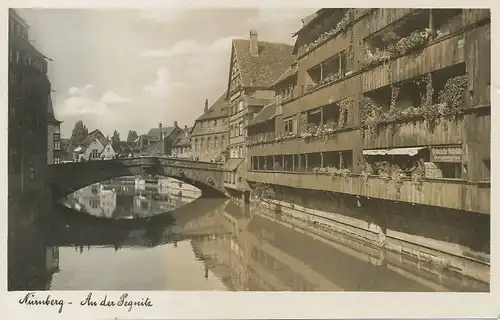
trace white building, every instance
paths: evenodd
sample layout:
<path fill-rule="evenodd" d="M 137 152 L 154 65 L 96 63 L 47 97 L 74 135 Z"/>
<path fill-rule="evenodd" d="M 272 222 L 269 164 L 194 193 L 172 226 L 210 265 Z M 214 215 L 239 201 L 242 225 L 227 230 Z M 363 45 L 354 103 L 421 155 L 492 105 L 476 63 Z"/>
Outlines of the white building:
<path fill-rule="evenodd" d="M 73 157 L 75 161 L 85 161 L 104 160 L 108 160 L 114 158 L 116 154 L 111 145 L 111 141 L 106 138 L 99 130 L 93 130 L 87 137 L 77 148 L 75 148 Z"/>

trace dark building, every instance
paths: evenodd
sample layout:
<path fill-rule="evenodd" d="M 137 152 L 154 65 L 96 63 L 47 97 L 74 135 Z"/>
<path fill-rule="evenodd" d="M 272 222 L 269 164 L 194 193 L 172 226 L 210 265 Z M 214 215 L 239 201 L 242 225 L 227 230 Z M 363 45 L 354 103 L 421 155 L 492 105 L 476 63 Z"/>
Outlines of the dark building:
<path fill-rule="evenodd" d="M 45 184 L 47 171 L 48 135 L 48 113 L 51 85 L 47 75 L 47 58 L 36 49 L 29 40 L 28 25 L 13 9 L 9 9 L 9 30 L 8 45 L 9 49 L 8 82 L 8 220 L 9 233 L 8 238 L 9 247 L 8 254 L 9 288 L 40 288 L 37 284 L 21 284 L 19 279 L 27 278 L 22 274 L 31 274 L 30 278 L 37 278 L 37 272 L 45 273 L 46 249 L 40 241 L 36 240 L 35 227 L 40 217 L 50 198 L 49 189 Z M 32 254 L 35 247 L 37 255 Z"/>
<path fill-rule="evenodd" d="M 9 14 L 9 65 L 8 108 L 9 123 L 8 130 L 8 144 L 9 198 L 32 192 L 37 192 L 44 189 L 43 185 L 47 166 L 47 117 L 48 103 L 51 85 L 47 75 L 47 58 L 32 45 L 28 37 L 28 24 L 11 8 Z"/>

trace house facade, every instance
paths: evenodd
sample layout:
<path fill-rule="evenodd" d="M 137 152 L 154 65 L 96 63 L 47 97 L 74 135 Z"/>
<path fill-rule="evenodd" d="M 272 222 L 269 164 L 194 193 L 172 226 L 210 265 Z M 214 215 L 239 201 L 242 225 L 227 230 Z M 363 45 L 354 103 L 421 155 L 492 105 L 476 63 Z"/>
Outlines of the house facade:
<path fill-rule="evenodd" d="M 247 164 L 246 128 L 249 120 L 265 106 L 274 100 L 275 93 L 272 85 L 278 79 L 294 60 L 292 51 L 293 47 L 287 44 L 259 41 L 257 31 L 251 30 L 248 40 L 241 39 L 233 40 L 232 46 L 226 98 L 229 104 L 229 130 L 230 134 L 229 145 L 229 153 L 230 161 L 226 162 L 225 188 L 238 192 L 245 192 L 249 190 L 246 180 Z"/>
<path fill-rule="evenodd" d="M 177 121 L 174 121 L 174 125 L 170 127 L 163 127 L 161 123 L 159 124 L 158 128 L 154 128 L 150 129 L 146 135 L 142 135 L 138 137 L 134 143 L 135 155 L 138 156 L 142 155 L 145 156 L 168 156 L 172 154 L 173 143 L 176 141 L 179 136 L 183 134 L 183 130 L 179 127 Z"/>
<path fill-rule="evenodd" d="M 205 100 L 204 113 L 196 120 L 191 133 L 191 139 L 190 137 L 192 157 L 200 161 L 223 161 L 225 158 L 224 154 L 225 154 L 229 144 L 228 129 L 228 104 L 226 98 L 226 93 L 224 93 L 209 107 L 208 99 Z"/>
<path fill-rule="evenodd" d="M 190 128 L 186 125 L 183 130 L 183 133 L 177 137 L 173 144 L 172 151 L 172 156 L 180 158 L 188 159 L 192 159 L 191 145 L 190 136 L 190 132 L 191 132 L 193 128 Z"/>
<path fill-rule="evenodd" d="M 74 150 L 74 162 L 88 161 L 103 160 L 108 160 L 114 158 L 116 154 L 112 148 L 111 141 L 104 136 L 100 130 L 96 129 L 88 134 L 84 141 Z"/>

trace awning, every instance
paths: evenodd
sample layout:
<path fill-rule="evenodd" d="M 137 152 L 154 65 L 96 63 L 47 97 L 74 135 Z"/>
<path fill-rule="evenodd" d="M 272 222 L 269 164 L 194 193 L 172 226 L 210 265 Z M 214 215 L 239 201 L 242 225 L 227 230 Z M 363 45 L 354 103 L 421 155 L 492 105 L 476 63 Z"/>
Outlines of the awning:
<path fill-rule="evenodd" d="M 417 155 L 419 151 L 426 148 L 427 147 L 410 147 L 408 148 L 399 148 L 391 149 L 386 153 L 389 155 L 406 155 L 413 156 Z"/>
<path fill-rule="evenodd" d="M 223 170 L 226 171 L 232 171 L 236 170 L 238 166 L 242 163 L 244 159 L 229 159 L 223 166 Z"/>
<path fill-rule="evenodd" d="M 375 156 L 378 155 L 386 155 L 388 151 L 387 149 L 374 149 L 370 150 L 363 150 L 363 155 Z"/>
<path fill-rule="evenodd" d="M 363 155 L 373 156 L 382 155 L 406 155 L 413 156 L 417 155 L 420 150 L 427 148 L 428 147 L 410 147 L 406 148 L 402 148 L 384 149 L 375 149 L 363 150 Z"/>

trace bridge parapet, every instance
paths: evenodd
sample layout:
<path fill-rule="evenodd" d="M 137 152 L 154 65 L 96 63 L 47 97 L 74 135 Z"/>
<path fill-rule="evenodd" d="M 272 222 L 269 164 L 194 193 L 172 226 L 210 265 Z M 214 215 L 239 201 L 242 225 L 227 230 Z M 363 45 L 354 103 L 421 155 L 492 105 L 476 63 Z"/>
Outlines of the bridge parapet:
<path fill-rule="evenodd" d="M 53 165 L 49 166 L 49 174 L 53 188 L 56 197 L 61 197 L 91 184 L 122 176 L 134 176 L 146 173 L 168 176 L 184 181 L 197 187 L 204 193 L 211 193 L 215 191 L 218 193 L 225 193 L 223 182 L 223 176 L 222 165 L 214 163 L 161 157 L 137 157 L 131 158 L 71 163 Z"/>

